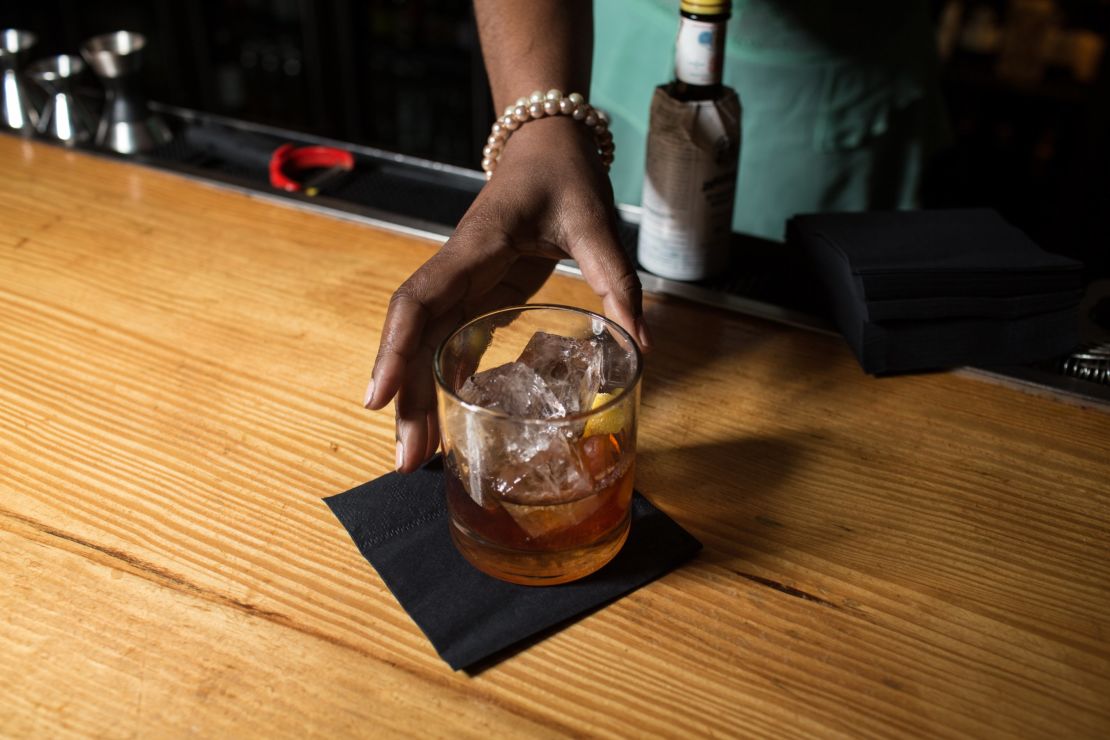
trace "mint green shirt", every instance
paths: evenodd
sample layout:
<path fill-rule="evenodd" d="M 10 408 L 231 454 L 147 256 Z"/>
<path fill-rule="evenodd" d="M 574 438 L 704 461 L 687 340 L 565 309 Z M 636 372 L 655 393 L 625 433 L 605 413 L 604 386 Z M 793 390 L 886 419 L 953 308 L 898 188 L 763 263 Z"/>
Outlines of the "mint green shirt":
<path fill-rule="evenodd" d="M 946 138 L 946 120 L 935 76 L 935 50 L 927 0 L 734 0 L 726 44 L 724 82 L 738 91 L 742 106 L 740 160 L 733 220 L 734 231 L 781 240 L 786 219 L 795 213 L 915 207 L 923 162 Z M 617 151 L 611 174 L 617 202 L 639 204 L 643 181 L 645 143 L 650 101 L 655 86 L 673 79 L 674 43 L 678 25 L 678 0 L 595 0 L 595 50 L 591 102 L 609 113 Z"/>

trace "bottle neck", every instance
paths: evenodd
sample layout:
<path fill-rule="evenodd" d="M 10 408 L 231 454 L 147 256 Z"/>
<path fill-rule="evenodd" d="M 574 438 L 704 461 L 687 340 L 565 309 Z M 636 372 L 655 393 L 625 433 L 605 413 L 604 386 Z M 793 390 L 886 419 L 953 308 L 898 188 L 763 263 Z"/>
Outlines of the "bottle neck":
<path fill-rule="evenodd" d="M 681 100 L 701 100 L 714 98 L 721 95 L 726 26 L 729 17 L 728 13 L 708 15 L 681 11 L 675 50 L 675 82 L 673 86 L 673 94 Z"/>

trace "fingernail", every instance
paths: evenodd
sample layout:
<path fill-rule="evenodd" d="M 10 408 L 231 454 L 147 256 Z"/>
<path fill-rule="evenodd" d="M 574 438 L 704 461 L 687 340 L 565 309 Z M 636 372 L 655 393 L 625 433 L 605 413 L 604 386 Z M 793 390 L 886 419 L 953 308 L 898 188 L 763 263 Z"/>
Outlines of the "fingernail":
<path fill-rule="evenodd" d="M 363 403 L 363 407 L 369 408 L 370 404 L 373 399 L 375 387 L 375 381 L 373 377 L 371 378 L 364 396 Z"/>
<path fill-rule="evenodd" d="M 641 344 L 641 348 L 646 349 L 652 345 L 651 336 L 644 318 L 640 317 L 635 320 L 635 326 L 638 338 Z"/>
<path fill-rule="evenodd" d="M 399 470 L 402 466 L 404 462 L 404 447 L 402 442 L 398 439 L 396 447 L 396 468 Z"/>

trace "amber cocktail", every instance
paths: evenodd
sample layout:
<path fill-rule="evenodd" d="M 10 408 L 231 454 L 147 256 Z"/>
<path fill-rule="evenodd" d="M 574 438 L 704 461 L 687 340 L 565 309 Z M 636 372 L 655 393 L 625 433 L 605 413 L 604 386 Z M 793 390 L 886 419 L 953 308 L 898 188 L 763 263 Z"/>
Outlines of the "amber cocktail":
<path fill-rule="evenodd" d="M 617 554 L 628 535 L 634 468 L 641 357 L 631 337 L 615 323 L 590 312 L 569 307 L 536 305 L 504 309 L 472 320 L 447 339 L 437 353 L 435 367 L 451 535 L 461 554 L 480 570 L 501 579 L 529 585 L 555 584 L 577 579 L 596 571 Z"/>

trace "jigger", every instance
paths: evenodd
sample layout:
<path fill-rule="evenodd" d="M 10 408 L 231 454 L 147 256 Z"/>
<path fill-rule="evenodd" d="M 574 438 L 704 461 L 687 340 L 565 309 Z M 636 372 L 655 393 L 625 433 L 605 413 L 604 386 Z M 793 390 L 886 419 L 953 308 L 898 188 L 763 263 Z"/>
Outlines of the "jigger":
<path fill-rule="evenodd" d="M 80 58 L 72 55 L 60 55 L 38 61 L 27 68 L 26 74 L 46 91 L 49 98 L 39 116 L 38 130 L 69 145 L 88 142 L 96 125 L 94 119 L 74 96 L 71 89 L 71 83 L 86 67 Z"/>
<path fill-rule="evenodd" d="M 137 73 L 141 67 L 146 38 L 140 34 L 123 30 L 91 38 L 82 45 L 80 53 L 105 86 L 107 96 L 97 131 L 96 143 L 120 153 L 128 154 L 150 150 L 171 140 L 173 135 L 166 123 L 150 111 L 146 99 L 139 86 Z"/>
<path fill-rule="evenodd" d="M 20 75 L 20 68 L 29 50 L 37 42 L 37 37 L 31 32 L 13 29 L 0 30 L 0 74 L 2 74 L 2 88 L 0 88 L 0 126 L 31 133 L 37 126 L 38 116 L 24 88 Z"/>

